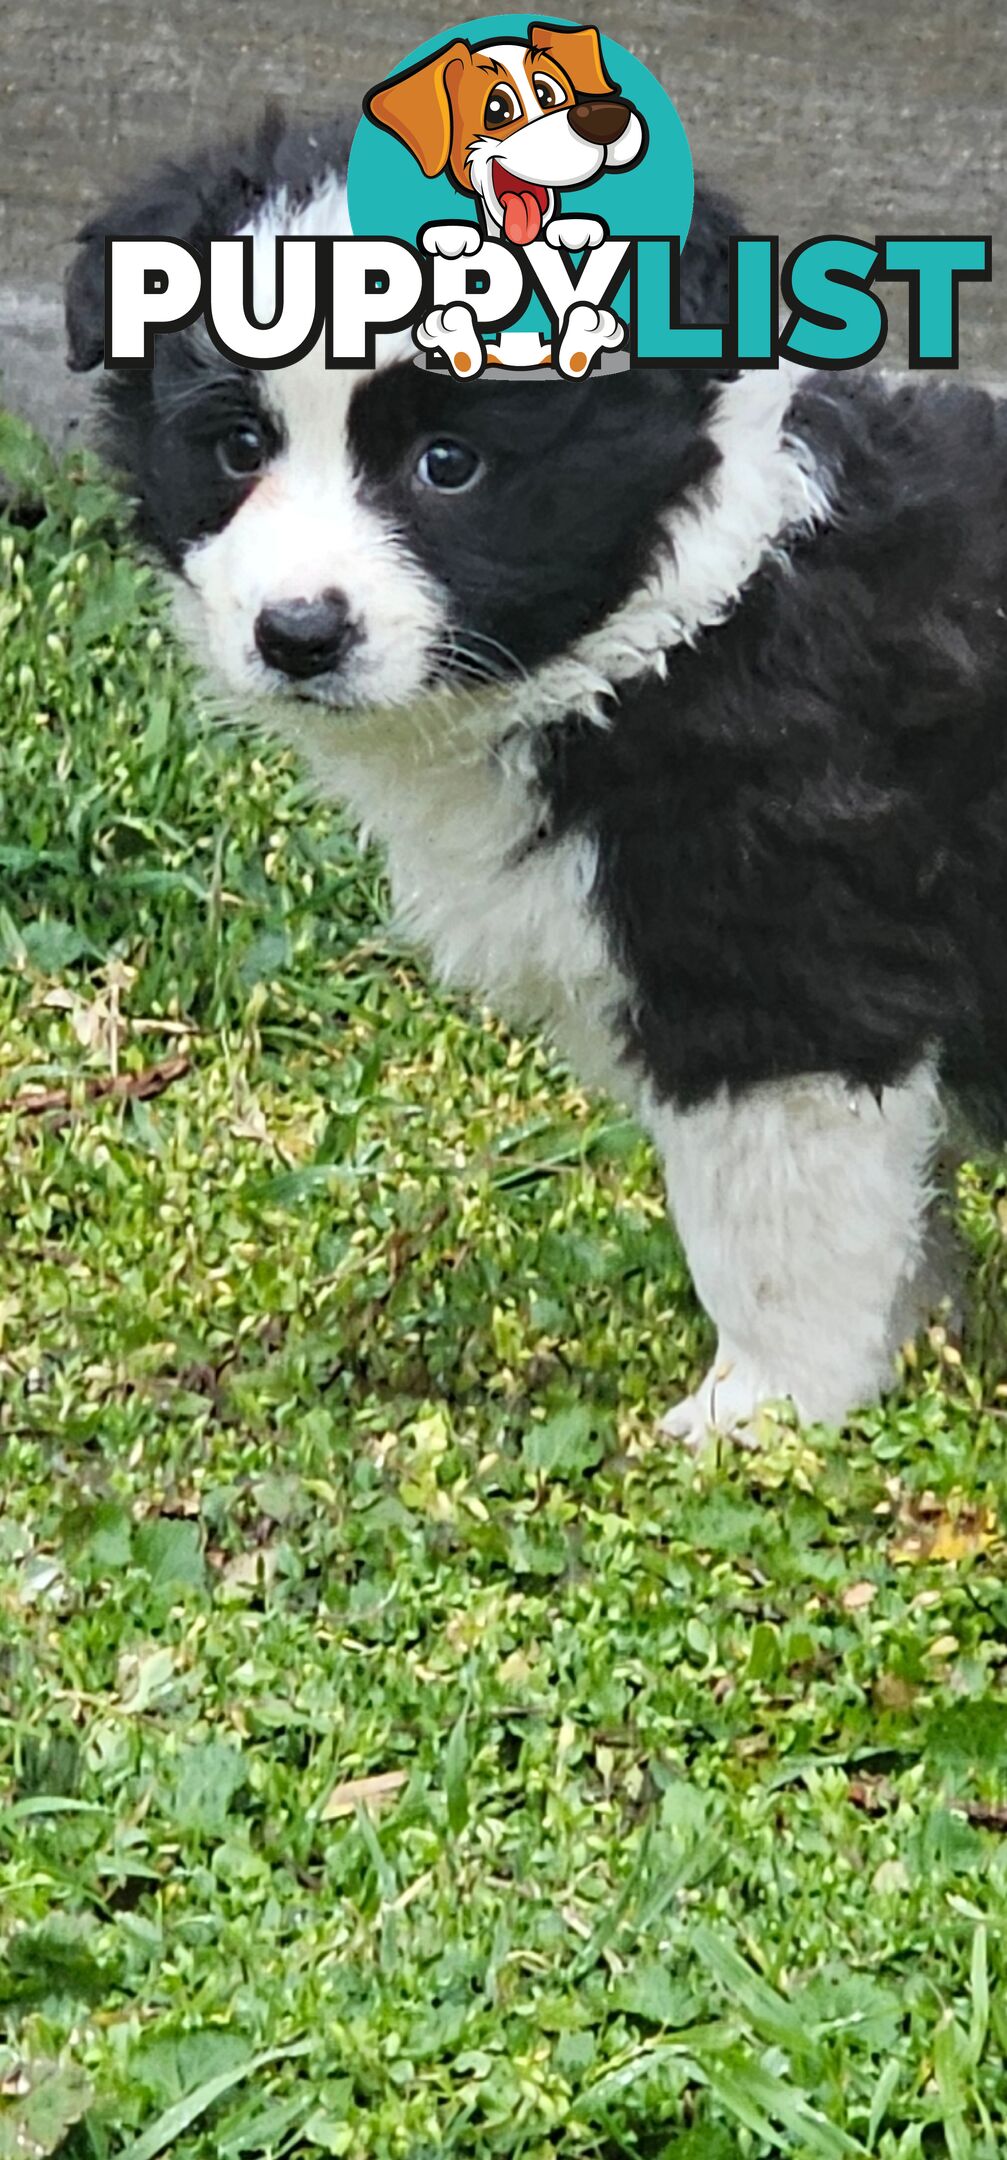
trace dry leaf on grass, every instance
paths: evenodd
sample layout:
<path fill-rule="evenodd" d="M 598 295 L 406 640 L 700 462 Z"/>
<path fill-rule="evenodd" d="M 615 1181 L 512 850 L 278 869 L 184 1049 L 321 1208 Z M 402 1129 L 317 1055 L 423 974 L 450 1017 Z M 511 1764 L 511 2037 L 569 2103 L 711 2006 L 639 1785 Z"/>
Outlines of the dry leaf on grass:
<path fill-rule="evenodd" d="M 346 1781 L 336 1786 L 329 1795 L 320 1813 L 320 1821 L 328 1821 L 354 1814 L 358 1806 L 377 1808 L 390 1804 L 408 1782 L 408 1774 L 403 1771 L 389 1771 Z"/>
<path fill-rule="evenodd" d="M 841 1603 L 844 1610 L 850 1612 L 865 1610 L 873 1601 L 877 1594 L 878 1585 L 868 1580 L 862 1580 L 848 1586 L 842 1594 Z"/>
<path fill-rule="evenodd" d="M 921 1565 L 932 1562 L 951 1565 L 984 1554 L 997 1540 L 998 1526 L 995 1510 L 990 1506 L 966 1504 L 954 1491 L 942 1503 L 931 1491 L 918 1495 L 903 1495 L 900 1500 L 895 1538 L 889 1547 L 889 1558 L 897 1565 Z"/>
<path fill-rule="evenodd" d="M 229 1587 L 270 1588 L 276 1575 L 278 1554 L 277 1547 L 266 1544 L 249 1548 L 231 1557 L 219 1556 L 221 1582 Z"/>

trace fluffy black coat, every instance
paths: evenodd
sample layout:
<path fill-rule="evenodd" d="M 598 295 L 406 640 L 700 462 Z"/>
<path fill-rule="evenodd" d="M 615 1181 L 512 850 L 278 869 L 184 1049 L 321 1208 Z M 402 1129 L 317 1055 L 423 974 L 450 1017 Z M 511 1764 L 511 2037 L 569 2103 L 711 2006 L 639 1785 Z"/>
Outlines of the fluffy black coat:
<path fill-rule="evenodd" d="M 762 570 L 719 631 L 669 654 L 667 676 L 620 697 L 609 732 L 571 720 L 543 741 L 541 759 L 557 832 L 588 824 L 598 837 L 603 906 L 637 994 L 623 1024 L 634 1053 L 665 1095 L 684 1106 L 715 1090 L 798 1073 L 830 1071 L 880 1090 L 933 1047 L 950 1086 L 1007 1113 L 1007 404 L 970 389 L 829 379 L 798 397 L 793 430 L 818 454 L 838 510 L 834 523 Z"/>
<path fill-rule="evenodd" d="M 536 751 L 547 811 L 538 845 L 584 830 L 598 842 L 599 904 L 632 990 L 622 1020 L 626 1044 L 659 1095 L 681 1106 L 782 1075 L 829 1071 L 881 1090 L 931 1050 L 957 1091 L 1007 1114 L 1007 405 L 956 384 L 887 388 L 872 377 L 810 377 L 792 418 L 826 478 L 835 519 L 762 568 L 723 627 L 669 653 L 666 677 L 632 685 L 615 699 L 608 731 L 575 717 L 543 729 Z M 529 668 L 602 620 L 644 576 L 654 557 L 661 514 L 701 484 L 716 456 L 706 428 L 718 375 L 643 369 L 577 384 L 477 385 L 395 368 L 358 392 L 352 423 L 356 454 L 375 502 L 397 514 L 411 545 L 457 596 L 460 618 Z M 107 379 L 110 446 L 137 499 L 143 532 L 175 564 L 188 541 L 223 524 L 242 498 L 240 482 L 207 478 L 206 440 L 257 407 L 254 378 L 227 363 L 196 362 L 186 340 L 161 339 L 155 369 Z M 235 229 L 280 184 L 303 192 L 320 169 L 345 162 L 346 124 L 306 136 L 272 119 L 243 150 L 173 169 L 87 227 L 67 291 L 71 364 L 91 368 L 101 359 L 103 233 L 170 233 L 195 243 Z M 426 435 L 464 431 L 499 475 L 477 506 L 421 504 L 401 484 L 403 447 Z M 730 209 L 702 190 L 683 264 L 683 319 L 725 320 Z"/>

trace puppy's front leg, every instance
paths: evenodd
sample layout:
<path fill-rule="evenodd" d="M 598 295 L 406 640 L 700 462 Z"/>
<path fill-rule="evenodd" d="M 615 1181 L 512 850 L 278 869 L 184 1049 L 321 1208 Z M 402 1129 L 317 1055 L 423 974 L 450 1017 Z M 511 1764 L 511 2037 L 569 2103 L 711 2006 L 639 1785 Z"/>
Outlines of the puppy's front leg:
<path fill-rule="evenodd" d="M 932 1068 L 920 1063 L 903 1083 L 876 1096 L 827 1076 L 762 1085 L 738 1097 L 721 1094 L 685 1114 L 657 1108 L 649 1122 L 664 1156 L 670 1201 L 697 1291 L 719 1332 L 714 1364 L 696 1392 L 669 1412 L 661 1429 L 694 1444 L 709 1428 L 739 1432 L 766 1401 L 790 1398 L 803 1419 L 837 1422 L 891 1384 L 899 1343 L 917 1318 L 913 1290 L 923 1281 L 932 1166 L 942 1120 Z"/>

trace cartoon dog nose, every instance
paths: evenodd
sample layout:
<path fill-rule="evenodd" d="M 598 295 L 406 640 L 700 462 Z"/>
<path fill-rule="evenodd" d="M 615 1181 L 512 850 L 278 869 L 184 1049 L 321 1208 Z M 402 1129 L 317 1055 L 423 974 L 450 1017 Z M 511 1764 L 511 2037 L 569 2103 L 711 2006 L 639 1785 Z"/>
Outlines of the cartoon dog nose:
<path fill-rule="evenodd" d="M 264 607 L 256 619 L 254 636 L 257 649 L 267 665 L 294 679 L 308 679 L 337 668 L 357 635 L 346 596 L 338 589 L 328 589 L 317 599 L 297 598 Z"/>
<path fill-rule="evenodd" d="M 569 123 L 576 134 L 589 143 L 600 146 L 613 142 L 625 131 L 631 116 L 631 108 L 621 100 L 608 97 L 598 100 L 582 100 L 569 110 Z"/>

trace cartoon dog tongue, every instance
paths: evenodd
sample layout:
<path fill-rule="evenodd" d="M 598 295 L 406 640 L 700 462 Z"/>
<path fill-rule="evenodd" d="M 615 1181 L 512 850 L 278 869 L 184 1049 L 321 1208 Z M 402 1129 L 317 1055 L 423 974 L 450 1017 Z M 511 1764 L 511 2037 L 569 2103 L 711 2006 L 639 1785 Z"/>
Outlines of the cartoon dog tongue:
<path fill-rule="evenodd" d="M 542 224 L 542 213 L 537 195 L 530 190 L 514 190 L 507 191 L 503 201 L 504 233 L 510 243 L 516 245 L 527 245 L 538 237 Z"/>

